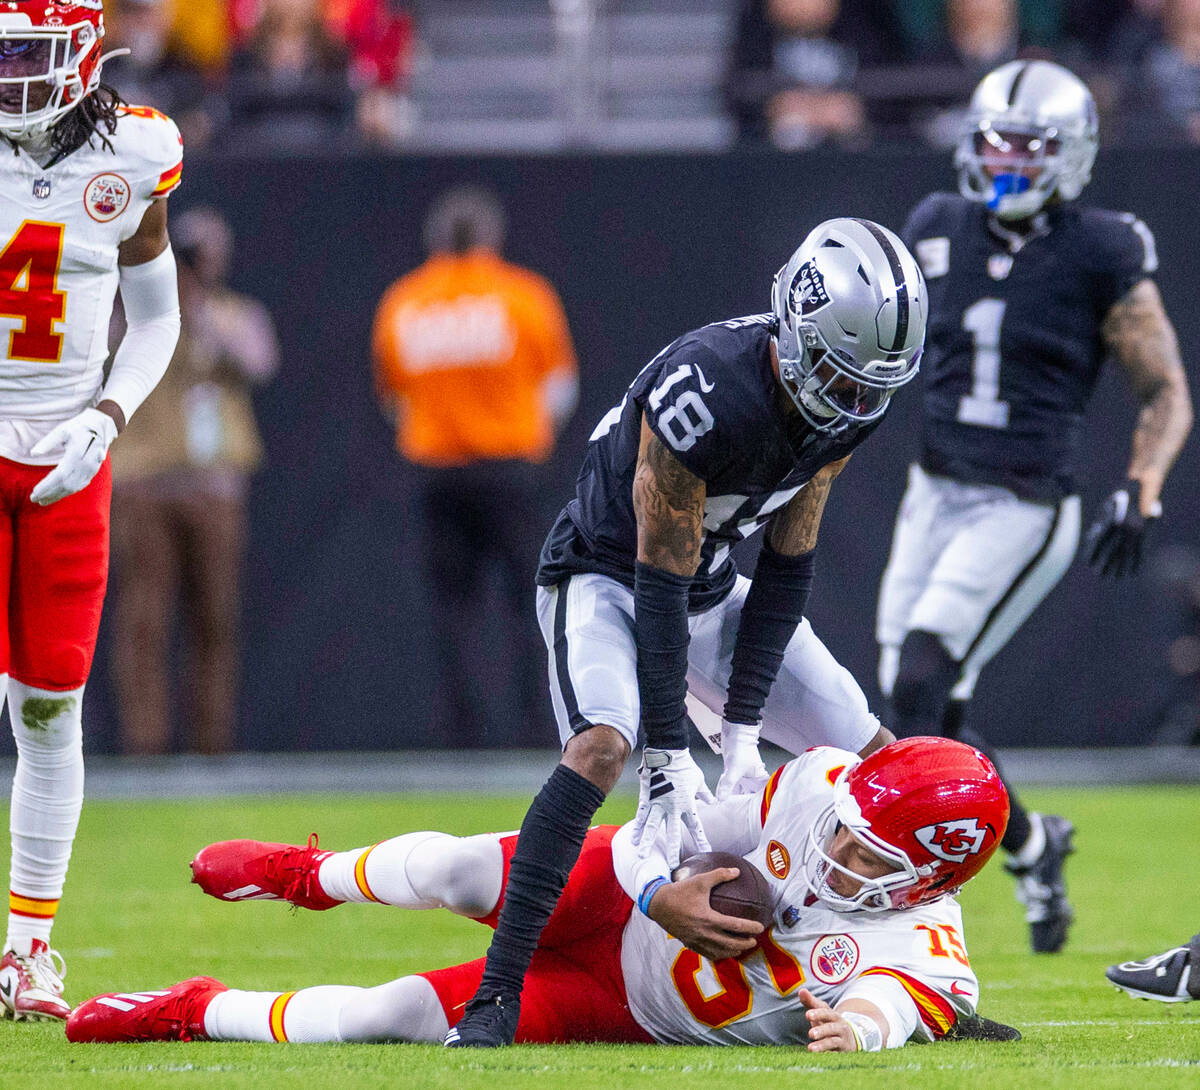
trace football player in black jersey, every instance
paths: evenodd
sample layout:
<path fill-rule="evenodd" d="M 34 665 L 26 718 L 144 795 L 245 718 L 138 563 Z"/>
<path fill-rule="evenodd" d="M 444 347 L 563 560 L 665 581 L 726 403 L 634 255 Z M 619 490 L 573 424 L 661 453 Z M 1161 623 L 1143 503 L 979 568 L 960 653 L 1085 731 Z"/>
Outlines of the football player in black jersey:
<path fill-rule="evenodd" d="M 896 235 L 867 220 L 835 219 L 816 227 L 776 276 L 771 313 L 711 324 L 678 338 L 647 364 L 591 436 L 575 493 L 547 537 L 538 568 L 538 614 L 550 657 L 551 694 L 564 748 L 561 762 L 534 801 L 523 823 L 481 986 L 446 1044 L 488 1048 L 513 1041 L 525 971 L 595 813 L 616 782 L 642 728 L 645 734 L 638 815 L 639 841 L 648 846 L 665 823 L 672 865 L 678 861 L 681 824 L 707 845 L 694 803 L 708 791 L 687 746 L 687 689 L 723 721 L 708 740 L 724 757 L 718 795 L 760 790 L 767 779 L 758 751 L 759 734 L 795 753 L 820 742 L 867 754 L 889 741 L 857 684 L 826 650 L 803 615 L 813 574 L 813 551 L 829 488 L 851 453 L 880 422 L 892 395 L 918 369 L 928 309 L 920 268 Z M 712 912 L 705 895 L 678 905 L 678 890 L 665 875 L 643 888 L 638 907 L 708 955 L 733 956 L 752 949 L 758 926 Z M 729 550 L 763 525 L 767 528 L 753 581 L 738 576 Z"/>
<path fill-rule="evenodd" d="M 881 591 L 877 621 L 881 690 L 892 699 L 897 734 L 949 734 L 984 748 L 962 718 L 980 672 L 1060 579 L 1077 549 L 1081 519 L 1076 477 L 1085 408 L 1105 356 L 1111 353 L 1125 371 L 1141 405 L 1125 483 L 1110 496 L 1088 536 L 1087 559 L 1107 576 L 1137 571 L 1145 526 L 1160 515 L 1159 491 L 1191 427 L 1192 411 L 1177 340 L 1152 277 L 1157 264 L 1152 234 L 1135 216 L 1075 203 L 1089 178 L 1097 147 L 1096 111 L 1090 92 L 1073 74 L 1049 61 L 1016 61 L 988 74 L 973 95 L 965 134 L 956 154 L 960 194 L 934 193 L 915 207 L 904 230 L 929 284 L 930 312 L 920 461 L 912 466 Z M 1062 949 L 1072 915 L 1061 873 L 1074 830 L 1063 817 L 1026 813 L 1009 784 L 1012 814 L 1003 842 L 1038 953 Z"/>

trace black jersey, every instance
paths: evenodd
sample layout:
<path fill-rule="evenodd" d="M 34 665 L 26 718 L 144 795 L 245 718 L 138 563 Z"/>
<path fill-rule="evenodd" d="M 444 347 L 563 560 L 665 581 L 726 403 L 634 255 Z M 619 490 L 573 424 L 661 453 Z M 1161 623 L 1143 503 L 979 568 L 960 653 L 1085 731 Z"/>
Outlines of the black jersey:
<path fill-rule="evenodd" d="M 770 360 L 770 315 L 757 315 L 709 325 L 682 336 L 659 353 L 637 376 L 620 403 L 606 414 L 592 433 L 573 499 L 560 514 L 543 547 L 537 577 L 538 584 L 552 586 L 574 572 L 599 572 L 633 588 L 637 534 L 632 492 L 643 416 L 656 436 L 687 469 L 706 483 L 700 563 L 690 590 L 689 607 L 693 612 L 713 605 L 730 591 L 737 571 L 729 550 L 760 527 L 824 466 L 849 454 L 879 422 L 857 426 L 846 424 L 825 433 L 810 427 L 796 413 L 785 413 L 779 399 L 780 388 Z"/>
<path fill-rule="evenodd" d="M 1076 474 L 1084 411 L 1106 353 L 1100 327 L 1113 304 L 1157 266 L 1150 230 L 1133 216 L 1070 203 L 1041 213 L 1030 236 L 1010 243 L 991 229 L 986 208 L 957 195 L 938 193 L 923 199 L 910 216 L 903 235 L 921 265 L 929 287 L 930 317 L 922 366 L 924 394 L 922 466 L 930 472 L 970 482 L 999 484 L 1029 499 L 1053 501 L 1076 490 Z"/>

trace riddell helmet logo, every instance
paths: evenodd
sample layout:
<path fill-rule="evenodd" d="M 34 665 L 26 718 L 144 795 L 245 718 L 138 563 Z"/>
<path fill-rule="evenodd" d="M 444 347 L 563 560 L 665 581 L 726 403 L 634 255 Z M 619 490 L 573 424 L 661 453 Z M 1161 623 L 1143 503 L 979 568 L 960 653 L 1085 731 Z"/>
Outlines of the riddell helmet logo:
<path fill-rule="evenodd" d="M 776 840 L 771 840 L 768 845 L 766 853 L 766 864 L 772 875 L 781 880 L 787 877 L 790 870 L 790 856 L 785 846 Z"/>
<path fill-rule="evenodd" d="M 981 827 L 976 818 L 942 822 L 923 827 L 915 831 L 918 841 L 934 855 L 949 862 L 962 863 L 968 855 L 978 854 L 982 849 L 986 836 L 986 829 Z"/>

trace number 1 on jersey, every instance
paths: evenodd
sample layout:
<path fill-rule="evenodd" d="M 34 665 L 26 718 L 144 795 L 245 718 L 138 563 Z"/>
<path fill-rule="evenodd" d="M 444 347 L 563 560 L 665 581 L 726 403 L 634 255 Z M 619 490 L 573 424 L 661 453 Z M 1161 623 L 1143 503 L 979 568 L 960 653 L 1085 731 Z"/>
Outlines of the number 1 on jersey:
<path fill-rule="evenodd" d="M 956 420 L 967 424 L 1000 429 L 1007 427 L 1009 418 L 1009 404 L 999 399 L 1000 345 L 1000 332 L 1007 301 L 985 297 L 963 311 L 962 327 L 972 335 L 973 341 L 971 393 L 960 398 Z"/>
<path fill-rule="evenodd" d="M 22 325 L 9 333 L 8 360 L 57 363 L 61 359 L 64 337 L 55 328 L 65 317 L 66 293 L 58 289 L 57 282 L 62 254 L 65 225 L 25 220 L 0 254 L 0 316 L 18 319 Z"/>

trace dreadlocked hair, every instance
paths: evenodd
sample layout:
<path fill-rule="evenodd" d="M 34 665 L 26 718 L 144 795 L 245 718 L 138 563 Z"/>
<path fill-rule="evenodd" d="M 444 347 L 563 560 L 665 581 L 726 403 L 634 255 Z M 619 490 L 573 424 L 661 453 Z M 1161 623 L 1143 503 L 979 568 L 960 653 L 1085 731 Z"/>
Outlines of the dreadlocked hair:
<path fill-rule="evenodd" d="M 93 92 L 86 96 L 78 106 L 66 114 L 52 129 L 51 148 L 61 154 L 69 154 L 91 140 L 94 136 L 99 138 L 102 147 L 111 152 L 115 150 L 108 136 L 115 132 L 120 112 L 127 104 L 115 89 L 104 83 L 100 83 Z"/>

